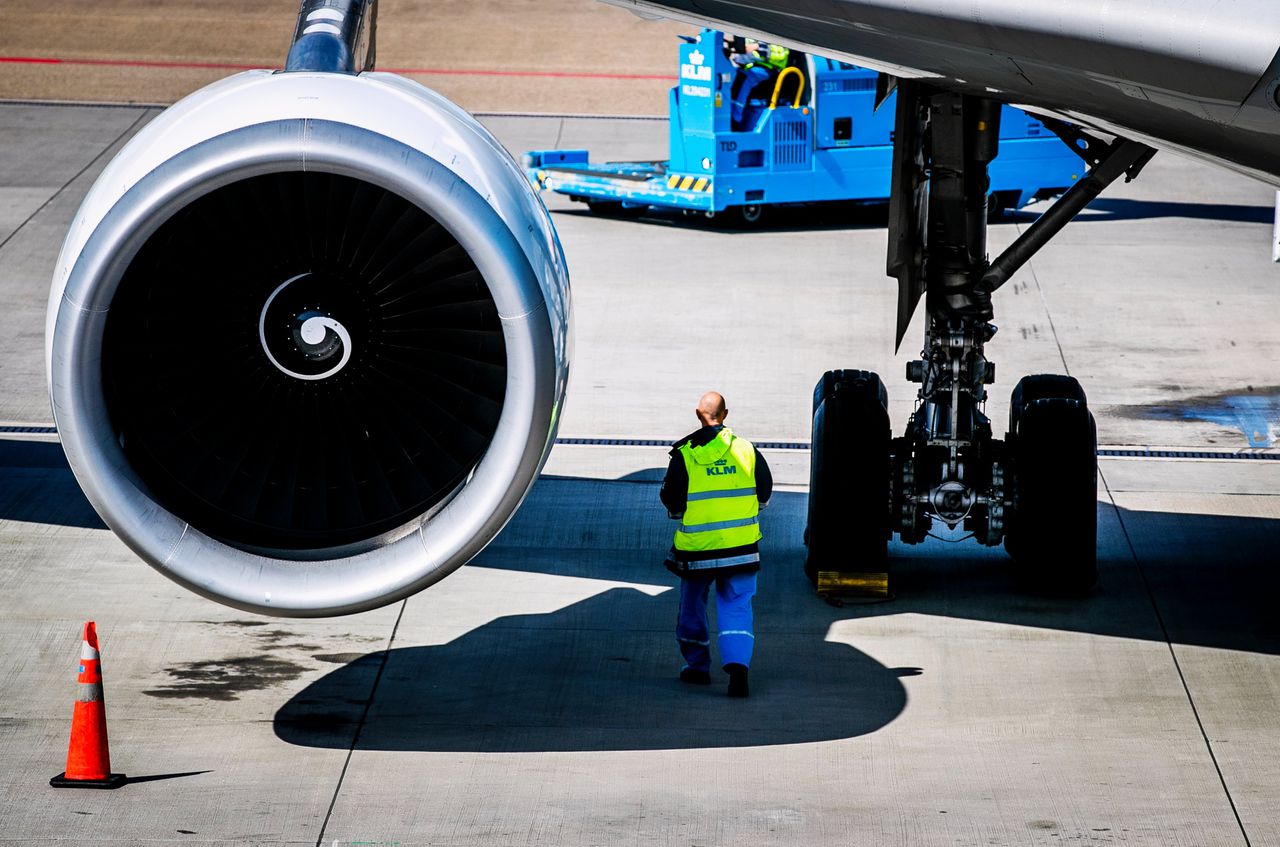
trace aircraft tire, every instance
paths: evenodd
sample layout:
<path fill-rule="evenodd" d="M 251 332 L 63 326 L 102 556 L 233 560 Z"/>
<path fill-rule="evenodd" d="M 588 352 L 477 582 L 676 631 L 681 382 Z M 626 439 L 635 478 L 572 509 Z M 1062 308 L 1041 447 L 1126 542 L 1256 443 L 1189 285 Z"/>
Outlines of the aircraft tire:
<path fill-rule="evenodd" d="M 819 570 L 879 572 L 887 571 L 887 542 L 890 536 L 890 428 L 885 387 L 877 374 L 862 370 L 827 371 L 815 387 L 808 515 L 805 537 L 808 548 L 804 568 L 806 576 L 816 584 Z"/>
<path fill-rule="evenodd" d="M 1036 400 L 1047 398 L 1062 398 L 1078 401 L 1087 406 L 1087 398 L 1080 384 L 1074 377 L 1055 374 L 1036 374 L 1023 377 L 1015 387 L 1011 396 L 1009 432 L 1016 432 L 1018 420 L 1024 407 Z"/>
<path fill-rule="evenodd" d="M 1020 578 L 1031 588 L 1054 593 L 1081 594 L 1093 587 L 1097 578 L 1097 504 L 1096 426 L 1079 383 L 1071 377 L 1051 375 L 1024 376 L 1013 392 L 1007 445 L 1012 461 L 1014 501 L 1006 520 L 1005 547 L 1017 564 Z"/>

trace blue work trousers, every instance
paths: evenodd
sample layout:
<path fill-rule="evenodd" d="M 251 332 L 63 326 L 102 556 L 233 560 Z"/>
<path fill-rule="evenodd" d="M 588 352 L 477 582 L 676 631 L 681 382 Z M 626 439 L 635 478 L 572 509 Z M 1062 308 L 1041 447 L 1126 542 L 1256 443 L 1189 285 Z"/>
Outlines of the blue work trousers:
<path fill-rule="evenodd" d="M 711 663 L 709 630 L 707 612 L 709 592 L 713 582 L 716 590 L 718 645 L 722 665 L 738 663 L 749 668 L 754 646 L 752 599 L 756 591 L 757 573 L 738 573 L 720 577 L 700 576 L 695 572 L 682 577 L 680 587 L 680 602 L 676 633 L 678 643 L 688 668 L 709 672 Z"/>

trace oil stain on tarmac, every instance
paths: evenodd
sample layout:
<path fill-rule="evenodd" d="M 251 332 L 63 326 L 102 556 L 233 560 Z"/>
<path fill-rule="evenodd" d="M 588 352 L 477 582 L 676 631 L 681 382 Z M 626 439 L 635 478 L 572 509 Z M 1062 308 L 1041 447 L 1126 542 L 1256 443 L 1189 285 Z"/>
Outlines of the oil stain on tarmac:
<path fill-rule="evenodd" d="M 159 688 L 144 690 L 144 694 L 159 698 L 197 698 L 205 700 L 228 701 L 239 699 L 240 694 L 297 679 L 306 670 L 305 666 L 289 660 L 263 655 L 251 655 L 187 663 L 169 668 L 165 671 L 174 681 Z"/>
<path fill-rule="evenodd" d="M 318 645 L 300 642 L 300 634 L 284 629 L 265 629 L 266 622 L 234 620 L 230 621 L 203 621 L 199 623 L 216 626 L 227 626 L 244 629 L 247 636 L 257 643 L 257 650 L 230 657 L 189 662 L 169 667 L 165 671 L 170 681 L 158 687 L 142 691 L 149 696 L 164 699 L 199 699 L 217 701 L 238 700 L 241 694 L 291 682 L 299 678 L 309 669 L 308 665 L 280 654 L 285 651 L 295 654 L 320 649 Z M 313 660 L 331 664 L 345 664 L 361 657 L 362 653 L 313 654 Z"/>

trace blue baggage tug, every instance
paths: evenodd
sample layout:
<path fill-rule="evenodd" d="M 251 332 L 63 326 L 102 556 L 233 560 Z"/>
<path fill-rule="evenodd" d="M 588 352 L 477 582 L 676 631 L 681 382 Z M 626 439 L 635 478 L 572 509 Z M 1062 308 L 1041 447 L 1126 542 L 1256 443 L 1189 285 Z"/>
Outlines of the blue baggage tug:
<path fill-rule="evenodd" d="M 831 59 L 791 51 L 786 68 L 744 67 L 731 61 L 722 32 L 706 29 L 680 46 L 680 78 L 669 94 L 669 161 L 592 163 L 587 150 L 532 150 L 523 157 L 528 177 L 540 189 L 560 192 L 603 213 L 640 213 L 650 208 L 676 210 L 713 217 L 729 211 L 743 224 L 757 223 L 767 207 L 837 201 L 885 202 L 889 196 L 895 95 L 875 110 L 876 72 Z M 1038 199 L 1061 194 L 1082 172 L 1082 161 L 1036 119 L 1007 105 L 1000 121 L 1000 155 L 990 167 L 990 205 L 993 211 L 1018 208 Z"/>

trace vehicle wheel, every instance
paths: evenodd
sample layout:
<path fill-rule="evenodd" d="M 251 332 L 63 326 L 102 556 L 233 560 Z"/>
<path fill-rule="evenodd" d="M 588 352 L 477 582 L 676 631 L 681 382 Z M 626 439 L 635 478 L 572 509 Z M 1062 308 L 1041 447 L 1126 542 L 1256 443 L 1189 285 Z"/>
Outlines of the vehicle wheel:
<path fill-rule="evenodd" d="M 816 584 L 819 571 L 828 570 L 870 572 L 884 572 L 887 568 L 887 543 L 890 536 L 890 424 L 887 409 L 887 394 L 878 374 L 864 371 L 828 371 L 815 387 L 808 520 L 805 532 L 808 548 L 805 565 L 806 576 Z"/>
<path fill-rule="evenodd" d="M 987 222 L 993 222 L 998 221 L 1003 217 L 1005 209 L 1001 203 L 998 193 L 993 192 L 988 194 L 987 199 Z"/>
<path fill-rule="evenodd" d="M 1011 211 L 1019 198 L 1019 194 L 1016 190 L 1012 192 L 992 192 L 988 194 L 987 203 L 987 220 L 993 222 L 1003 220 L 1007 213 Z"/>
<path fill-rule="evenodd" d="M 761 204 L 746 204 L 735 208 L 737 221 L 744 227 L 751 228 L 758 227 L 764 216 L 764 206 Z"/>
<path fill-rule="evenodd" d="M 1017 564 L 1022 578 L 1034 588 L 1055 592 L 1083 593 L 1096 583 L 1097 501 L 1096 426 L 1082 389 L 1074 378 L 1055 375 L 1024 376 L 1012 394 L 1007 450 L 1010 456 L 1013 504 L 1006 517 L 1005 547 Z"/>

